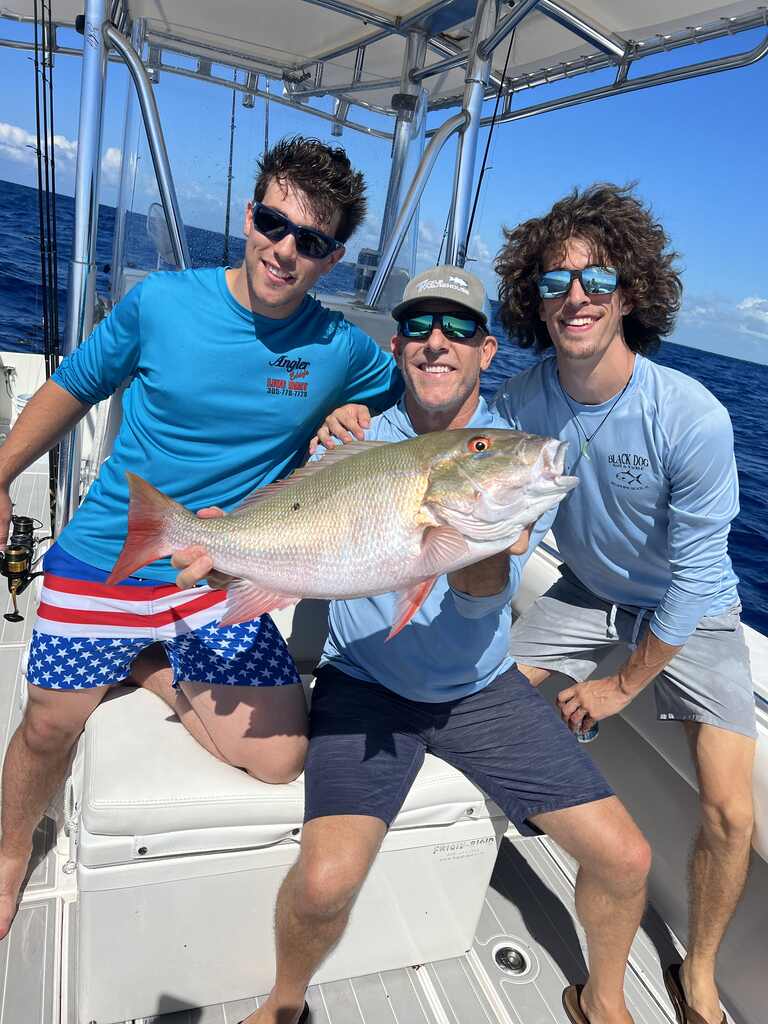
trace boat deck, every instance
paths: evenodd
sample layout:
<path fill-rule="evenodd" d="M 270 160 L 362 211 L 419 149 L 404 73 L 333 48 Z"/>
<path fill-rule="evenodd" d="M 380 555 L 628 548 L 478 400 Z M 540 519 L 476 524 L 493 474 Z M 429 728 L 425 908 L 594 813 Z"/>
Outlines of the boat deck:
<path fill-rule="evenodd" d="M 308 996 L 315 1024 L 559 1024 L 565 1020 L 560 1001 L 564 984 L 585 979 L 585 944 L 573 903 L 573 864 L 549 839 L 504 840 L 471 951 L 459 958 L 312 987 Z M 17 917 L 7 939 L 0 944 L 0 1024 L 82 1024 L 73 1005 L 77 914 L 76 892 L 65 849 L 57 850 L 54 822 L 46 817 L 36 832 L 33 862 Z M 674 1018 L 664 992 L 659 965 L 675 953 L 674 938 L 651 911 L 634 945 L 626 987 L 634 1024 L 666 1024 Z M 0 742 L 4 752 L 22 714 L 23 657 L 30 634 L 36 589 L 31 585 L 20 601 L 23 625 L 0 620 L 0 670 L 7 683 L 0 691 Z M 159 1012 L 139 1024 L 236 1024 L 258 1005 L 258 996 L 250 1000 L 173 1012 Z M 16 482 L 12 495 L 17 512 L 45 520 L 48 481 L 46 464 L 40 461 Z M 500 945 L 512 945 L 524 955 L 524 967 L 519 976 L 502 972 L 493 958 Z M 113 965 L 117 969 L 130 971 L 130 965 Z"/>

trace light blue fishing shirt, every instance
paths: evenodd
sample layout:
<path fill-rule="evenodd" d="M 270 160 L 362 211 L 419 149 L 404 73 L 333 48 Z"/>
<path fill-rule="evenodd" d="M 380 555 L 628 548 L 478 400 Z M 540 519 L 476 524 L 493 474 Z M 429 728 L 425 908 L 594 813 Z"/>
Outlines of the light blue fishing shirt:
<path fill-rule="evenodd" d="M 137 473 L 167 495 L 193 509 L 215 504 L 229 512 L 254 490 L 288 474 L 301 462 L 313 433 L 330 411 L 346 402 L 357 402 L 385 409 L 402 394 L 402 381 L 393 359 L 357 328 L 307 295 L 292 316 L 278 320 L 257 315 L 237 302 L 227 286 L 223 268 L 154 273 L 132 289 L 82 345 L 59 366 L 52 379 L 83 403 L 92 405 L 112 395 L 126 379 L 129 383 L 122 400 L 123 420 L 111 453 L 81 506 L 58 540 L 67 553 L 99 569 L 112 569 L 127 533 L 128 490 L 125 470 Z M 173 582 L 177 573 L 164 558 L 138 571 L 140 577 Z"/>
<path fill-rule="evenodd" d="M 739 512 L 738 483 L 729 413 L 706 388 L 691 377 L 637 355 L 630 383 L 606 419 L 616 397 L 600 405 L 583 405 L 563 396 L 554 355 L 507 381 L 495 398 L 496 408 L 512 427 L 569 441 L 565 472 L 579 477 L 580 484 L 559 505 L 552 528 L 561 557 L 583 584 L 597 596 L 614 604 L 654 610 L 649 627 L 664 643 L 682 646 L 703 616 L 716 614 L 738 603 L 737 582 L 726 547 L 731 522 Z M 583 438 L 574 421 L 576 416 L 590 442 L 587 459 L 580 451 Z"/>
<path fill-rule="evenodd" d="M 329 612 L 329 631 L 320 664 L 330 664 L 347 674 L 366 682 L 376 682 L 411 700 L 437 702 L 457 699 L 484 688 L 514 663 L 508 653 L 511 618 L 510 602 L 520 580 L 521 559 L 510 558 L 510 581 L 503 591 L 490 597 L 472 597 L 449 588 L 446 575 L 439 577 L 427 598 L 411 620 L 393 639 L 385 641 L 395 617 L 397 593 L 389 593 L 376 597 L 331 601 Z M 374 419 L 365 435 L 368 440 L 402 441 L 417 436 L 402 402 Z M 480 398 L 479 405 L 468 425 L 473 428 L 505 428 L 509 425 Z"/>

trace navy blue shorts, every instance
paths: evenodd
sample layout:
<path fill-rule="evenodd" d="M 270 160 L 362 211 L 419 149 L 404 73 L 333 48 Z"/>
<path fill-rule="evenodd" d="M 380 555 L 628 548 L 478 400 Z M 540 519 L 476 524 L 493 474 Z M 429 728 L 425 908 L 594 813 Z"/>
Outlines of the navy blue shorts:
<path fill-rule="evenodd" d="M 329 815 L 368 815 L 382 819 L 388 827 L 397 815 L 428 752 L 451 764 L 494 800 L 523 835 L 540 834 L 528 820 L 537 815 L 609 797 L 613 792 L 592 760 L 538 690 L 514 666 L 478 692 L 453 701 L 432 703 L 409 700 L 378 684 L 360 681 L 327 665 L 319 670 L 311 704 L 309 750 L 305 767 L 305 821 Z"/>

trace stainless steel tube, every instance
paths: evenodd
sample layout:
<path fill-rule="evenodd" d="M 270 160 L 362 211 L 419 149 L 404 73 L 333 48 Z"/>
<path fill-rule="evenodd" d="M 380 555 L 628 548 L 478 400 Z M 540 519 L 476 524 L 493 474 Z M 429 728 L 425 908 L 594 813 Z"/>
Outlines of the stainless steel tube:
<path fill-rule="evenodd" d="M 95 289 L 95 260 L 102 129 L 107 60 L 103 32 L 107 14 L 107 0 L 86 0 L 83 53 L 74 204 L 75 214 L 68 286 L 68 306 L 62 353 L 68 356 L 91 331 Z M 60 444 L 56 511 L 55 536 L 69 522 L 79 503 L 81 443 L 77 427 Z"/>
<path fill-rule="evenodd" d="M 491 36 L 495 28 L 497 17 L 497 0 L 479 0 L 470 50 L 475 54 L 467 76 L 463 107 L 469 119 L 459 139 L 454 178 L 452 208 L 446 244 L 446 263 L 458 266 L 464 266 L 468 241 L 466 237 L 470 214 L 476 153 L 485 92 L 490 70 L 490 58 L 482 56 L 480 49 L 481 41 Z"/>
<path fill-rule="evenodd" d="M 499 22 L 495 30 L 488 38 L 481 42 L 478 51 L 481 56 L 489 58 L 495 49 L 517 26 L 533 8 L 537 6 L 539 0 L 520 0 L 509 14 Z"/>
<path fill-rule="evenodd" d="M 456 132 L 465 126 L 467 119 L 466 111 L 461 111 L 447 120 L 434 134 L 423 155 L 385 249 L 381 257 L 378 268 L 366 297 L 366 305 L 371 308 L 375 307 L 404 238 L 435 162 L 446 141 Z"/>
<path fill-rule="evenodd" d="M 156 102 L 149 77 L 140 58 L 127 39 L 110 24 L 105 24 L 104 37 L 123 57 L 136 87 L 163 207 L 176 263 L 181 270 L 190 267 L 190 258 L 178 203 Z"/>
<path fill-rule="evenodd" d="M 414 111 L 400 112 L 397 116 L 394 133 L 389 182 L 380 232 L 379 247 L 380 252 L 384 248 L 392 232 L 400 204 L 403 174 L 412 136 Z M 426 38 L 424 33 L 415 31 L 408 34 L 404 56 L 402 76 L 399 84 L 402 93 L 418 97 L 422 89 L 411 80 L 411 72 L 423 64 L 426 51 Z"/>

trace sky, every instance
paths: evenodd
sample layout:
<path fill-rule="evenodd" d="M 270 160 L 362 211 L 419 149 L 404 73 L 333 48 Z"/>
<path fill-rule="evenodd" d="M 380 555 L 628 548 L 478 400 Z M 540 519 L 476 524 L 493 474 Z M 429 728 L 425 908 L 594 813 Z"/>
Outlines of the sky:
<path fill-rule="evenodd" d="M 768 57 L 751 67 L 634 93 L 496 127 L 469 252 L 468 268 L 481 276 L 494 297 L 497 285 L 492 263 L 503 241 L 502 228 L 542 214 L 568 191 L 597 181 L 636 182 L 636 191 L 663 224 L 680 256 L 685 295 L 673 342 L 768 364 L 768 263 L 764 248 L 768 225 L 765 184 L 768 179 L 765 98 L 768 93 Z M 184 222 L 222 232 L 224 224 L 232 91 L 163 72 L 156 92 Z M 30 53 L 0 47 L 0 180 L 36 185 L 34 75 Z M 272 103 L 269 115 L 269 141 L 297 132 L 343 145 L 368 182 L 370 214 L 347 248 L 352 260 L 360 247 L 377 245 L 388 179 L 389 143 L 345 128 L 342 138 L 331 140 L 329 123 Z M 55 67 L 57 181 L 60 191 L 72 195 L 77 144 L 80 59 L 58 54 Z M 237 96 L 231 233 L 237 233 L 265 139 L 265 105 L 258 99 L 254 109 L 245 109 Z M 443 150 L 421 202 L 416 270 L 435 264 L 444 230 L 456 145 L 452 140 Z M 123 143 L 122 128 L 128 81 L 124 67 L 111 62 L 106 96 L 102 156 L 102 201 L 114 205 Z M 649 71 L 751 49 L 764 37 L 757 31 L 658 57 L 642 66 Z M 133 200 L 139 213 L 158 197 L 147 152 L 142 148 Z M 562 86 L 555 85 L 516 96 L 515 109 L 561 94 Z M 29 38 L 29 28 L 0 19 L 0 34 L 5 38 Z M 354 119 L 389 130 L 388 120 L 352 107 Z M 599 74 L 574 81 L 579 90 L 603 84 L 611 79 Z M 60 45 L 80 46 L 81 38 L 61 30 Z M 428 127 L 437 127 L 447 114 L 439 111 L 429 116 Z M 478 158 L 478 168 L 488 134 L 482 130 Z"/>

